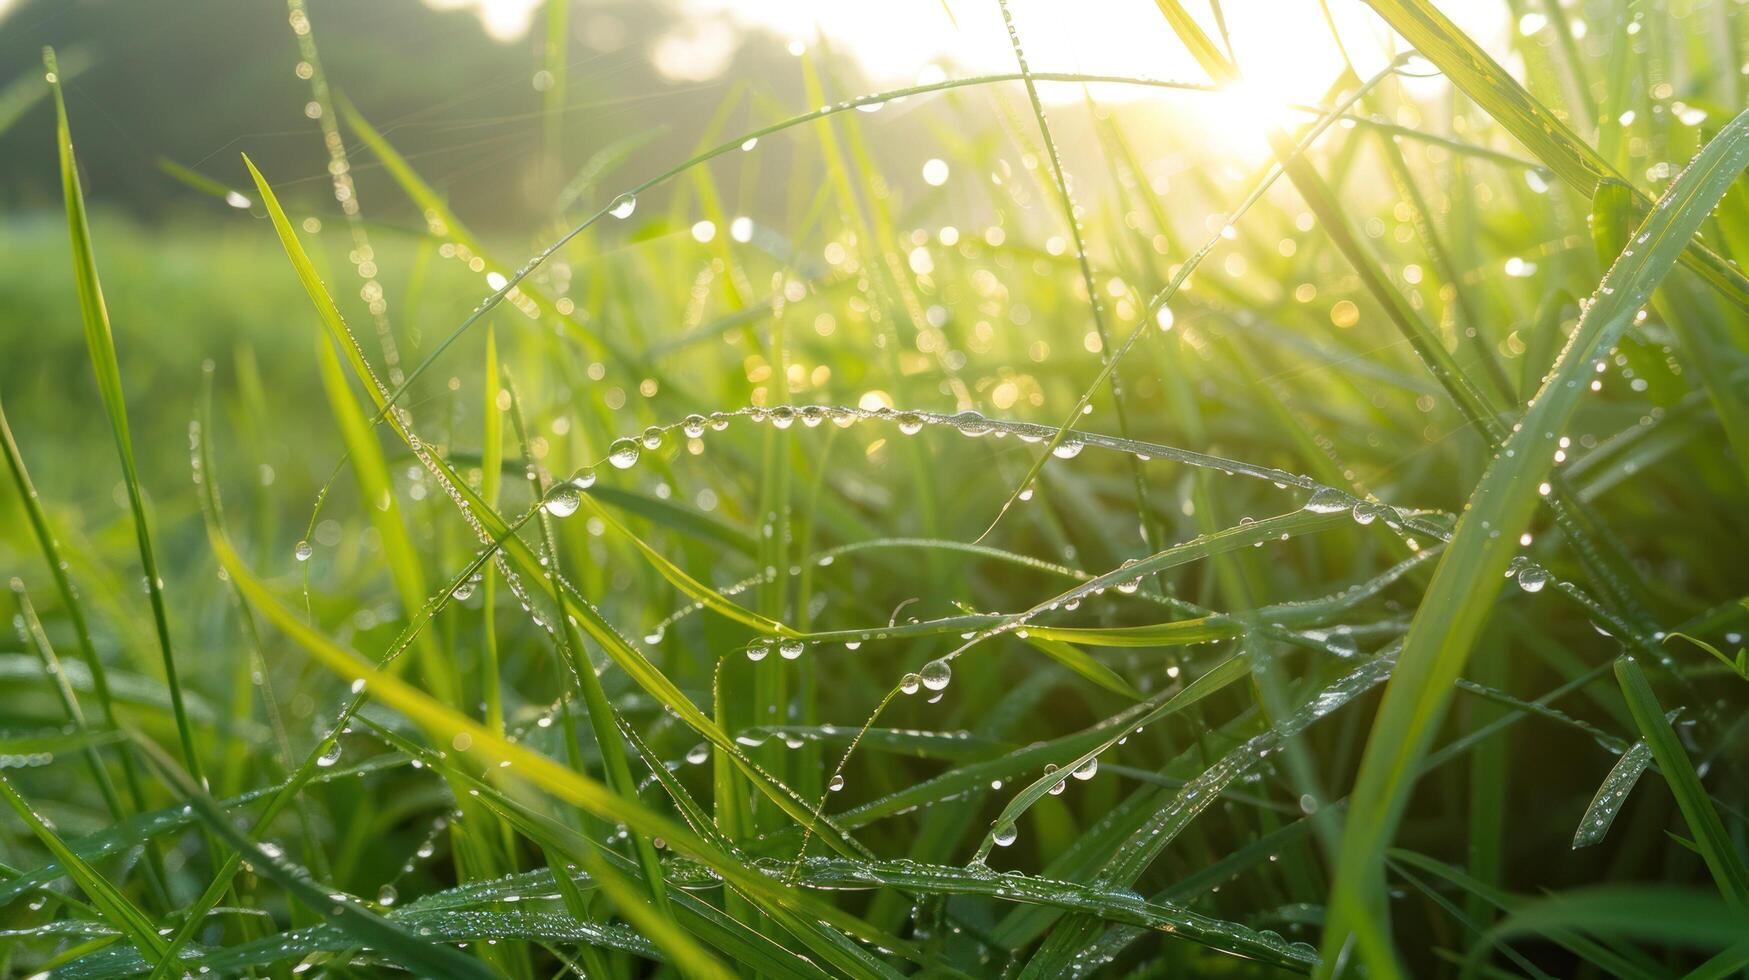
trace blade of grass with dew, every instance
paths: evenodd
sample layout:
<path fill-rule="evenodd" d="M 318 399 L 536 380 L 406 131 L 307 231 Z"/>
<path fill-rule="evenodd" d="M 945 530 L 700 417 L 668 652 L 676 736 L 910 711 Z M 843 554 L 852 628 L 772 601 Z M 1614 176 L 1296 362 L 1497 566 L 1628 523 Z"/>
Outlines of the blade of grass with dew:
<path fill-rule="evenodd" d="M 377 733 L 402 751 L 435 767 L 446 767 L 480 794 L 480 798 L 528 837 L 552 852 L 575 860 L 585 868 L 616 873 L 615 866 L 635 871 L 635 863 L 514 799 L 486 781 L 458 769 L 443 758 L 380 727 Z M 818 969 L 765 935 L 755 931 L 690 894 L 686 888 L 712 881 L 707 878 L 696 882 L 682 881 L 670 892 L 671 910 L 686 929 L 743 965 L 751 965 L 773 976 L 820 976 Z M 728 849 L 701 813 L 682 813 L 703 839 L 720 848 Z M 540 886 L 540 882 L 557 883 L 561 871 L 557 865 L 521 877 L 530 880 L 523 893 Z M 492 883 L 474 883 L 465 893 L 490 898 L 494 890 Z M 838 955 L 838 948 L 816 942 L 815 947 L 832 963 Z M 848 972 L 858 972 L 863 964 L 855 961 L 838 965 Z M 810 931 L 824 937 L 825 926 L 816 923 Z M 633 737 L 631 727 L 622 725 L 629 739 Z M 804 920 L 790 919 L 790 926 Z"/>
<path fill-rule="evenodd" d="M 112 884 L 75 853 L 18 792 L 4 775 L 0 775 L 0 794 L 32 833 L 55 857 L 62 867 L 106 918 L 155 963 L 167 954 L 167 947 L 151 919 L 138 909 Z M 178 968 L 187 971 L 186 965 L 178 964 Z"/>
<path fill-rule="evenodd" d="M 367 666 L 361 659 L 306 625 L 268 591 L 241 562 L 228 541 L 221 534 L 213 539 L 214 554 L 267 618 L 336 675 L 363 682 L 374 698 L 428 729 L 466 734 L 468 750 L 494 763 L 510 763 L 511 774 L 556 797 L 608 819 L 621 821 L 639 832 L 664 839 L 673 849 L 705 864 L 731 884 L 770 910 L 790 909 L 840 924 L 854 921 L 834 908 L 805 900 L 766 875 L 745 867 L 678 823 L 612 791 L 607 786 L 531 750 L 488 733 L 481 725 L 439 704 L 400 679 Z M 890 948 L 907 948 L 906 942 L 889 937 Z"/>
<path fill-rule="evenodd" d="M 1532 95 L 1464 31 L 1455 25 L 1428 0 L 1366 0 L 1367 4 L 1392 27 L 1556 175 L 1582 195 L 1590 198 L 1598 182 L 1606 177 L 1626 182 L 1613 166 L 1574 133 L 1562 119 Z M 1680 259 L 1739 307 L 1749 309 L 1749 279 L 1700 242 L 1688 242 Z M 1636 217 L 1653 203 L 1636 188 L 1633 192 Z"/>
<path fill-rule="evenodd" d="M 745 757 L 729 736 L 697 708 L 695 704 L 609 624 L 591 604 L 570 590 L 561 588 L 562 615 L 577 615 L 592 638 L 641 686 L 730 756 L 762 792 L 798 820 L 810 820 L 811 807 Z M 365 380 L 390 425 L 412 449 L 423 445 L 389 409 L 388 396 L 374 386 L 374 375 L 304 251 L 264 176 L 245 157 L 264 203 L 293 266 L 333 338 L 360 379 Z M 441 458 L 428 454 L 422 459 L 480 527 L 480 534 L 500 543 L 508 560 L 534 579 L 544 580 L 545 572 L 533 552 L 509 531 L 509 525 L 479 497 Z M 849 856 L 858 854 L 860 846 L 825 821 L 826 839 Z"/>
<path fill-rule="evenodd" d="M 1749 871 L 1722 823 L 1674 729 L 1670 725 L 1642 668 L 1629 656 L 1617 660 L 1614 670 L 1628 707 L 1693 836 L 1696 847 L 1712 875 L 1719 891 L 1728 904 L 1740 910 L 1749 902 Z"/>
<path fill-rule="evenodd" d="M 1705 304 L 1711 297 L 1689 295 L 1680 282 L 1671 280 L 1652 294 L 1651 303 L 1674 333 L 1685 360 L 1697 372 L 1741 470 L 1749 477 L 1749 403 L 1740 385 L 1732 384 L 1733 369 L 1741 364 L 1741 352 L 1716 332 L 1715 323 L 1725 321 L 1720 309 L 1707 310 Z M 1608 177 L 1599 181 L 1592 200 L 1591 231 L 1600 259 L 1606 262 L 1629 246 L 1633 201 L 1631 187 Z"/>
<path fill-rule="evenodd" d="M 495 976 L 480 960 L 383 918 L 342 892 L 325 889 L 309 878 L 307 872 L 259 846 L 234 825 L 222 807 L 166 756 L 157 757 L 158 769 L 179 789 L 202 822 L 261 873 L 285 889 L 293 899 L 352 936 L 358 943 L 379 950 L 416 974 L 425 971 L 426 975 L 489 980 Z"/>
<path fill-rule="evenodd" d="M 1313 695 L 1312 699 L 1218 759 L 1175 794 L 1168 804 L 1149 814 L 1106 859 L 1098 872 L 1101 881 L 1124 884 L 1132 883 L 1181 831 L 1219 798 L 1222 790 L 1256 766 L 1264 756 L 1277 750 L 1287 740 L 1387 680 L 1396 664 L 1396 650 L 1362 663 Z M 1059 977 L 1081 947 L 1097 936 L 1098 924 L 1079 915 L 1057 925 L 1020 973 L 1023 978 Z"/>
<path fill-rule="evenodd" d="M 1540 501 L 1539 484 L 1549 469 L 1556 439 L 1573 415 L 1591 364 L 1615 342 L 1749 158 L 1749 116 L 1740 116 L 1720 132 L 1678 177 L 1603 280 L 1571 338 L 1502 451 L 1476 487 L 1415 616 L 1395 674 L 1381 704 L 1355 784 L 1332 889 L 1321 971 L 1331 971 L 1353 937 L 1356 955 L 1381 975 L 1394 975 L 1399 967 L 1383 930 L 1381 863 L 1410 791 L 1409 775 L 1427 750 L 1457 676 L 1490 612 L 1517 539 Z"/>
<path fill-rule="evenodd" d="M 1274 156 L 1328 236 L 1360 278 L 1363 285 L 1469 423 L 1479 428 L 1491 447 L 1503 443 L 1508 435 L 1494 405 L 1433 333 L 1387 275 L 1350 222 L 1338 198 L 1300 149 L 1307 143 L 1303 138 L 1297 146 L 1280 127 L 1271 127 L 1266 134 Z M 1558 522 L 1575 540 L 1579 553 L 1611 599 L 1632 611 L 1630 583 L 1638 580 L 1632 568 L 1592 542 L 1586 526 L 1596 524 L 1582 513 L 1569 514 L 1563 480 L 1552 479 L 1561 491 L 1552 502 Z M 1177 0 L 1156 0 L 1182 42 L 1199 58 L 1199 63 L 1217 82 L 1230 83 L 1238 79 L 1237 68 L 1218 55 Z M 1363 86 L 1351 99 L 1365 94 L 1371 86 Z"/>
<path fill-rule="evenodd" d="M 496 577 L 493 564 L 481 569 L 481 652 L 480 681 L 485 702 L 486 726 L 497 734 L 504 734 L 504 720 L 498 640 L 496 630 Z M 486 397 L 482 412 L 483 422 L 480 495 L 489 508 L 499 508 L 503 475 L 503 389 L 492 379 L 484 387 Z M 489 323 L 486 333 L 483 378 L 494 379 L 499 378 L 499 363 L 495 331 Z"/>
<path fill-rule="evenodd" d="M 61 179 L 86 343 L 121 464 L 166 681 L 185 763 L 198 780 L 202 771 L 177 672 L 161 578 L 135 460 L 116 351 L 97 270 L 65 104 L 61 91 L 53 49 L 43 50 L 55 106 Z"/>
<path fill-rule="evenodd" d="M 564 599 L 559 583 L 567 578 L 566 563 L 546 515 L 555 511 L 543 506 L 544 513 L 535 517 L 544 557 L 550 566 L 554 601 L 560 612 L 560 628 L 557 633 L 561 664 L 580 687 L 608 785 L 624 797 L 637 799 L 637 786 L 630 769 L 629 754 L 616 721 L 619 716 L 603 688 L 572 618 L 564 613 Z M 538 498 L 546 498 L 539 471 L 534 459 L 516 387 L 506 366 L 494 381 L 509 395 L 509 416 L 522 449 L 532 491 Z M 660 859 L 648 837 L 633 834 L 632 842 L 642 873 L 644 890 L 658 912 L 667 913 L 668 897 Z M 563 705 L 566 741 L 572 765 L 580 767 L 581 760 L 576 757 L 577 739 L 571 725 L 569 705 Z"/>
<path fill-rule="evenodd" d="M 15 622 L 20 640 L 33 649 L 41 661 L 45 673 L 50 677 L 72 730 L 87 740 L 84 753 L 89 769 L 113 821 L 120 821 L 125 815 L 118 793 L 100 754 L 96 750 L 92 735 L 105 736 L 104 741 L 121 741 L 113 727 L 95 731 L 89 727 L 83 710 L 21 580 L 13 579 L 11 584 L 19 614 Z M 6 749 L 0 754 L 17 755 L 19 748 Z"/>
<path fill-rule="evenodd" d="M 1605 777 L 1577 826 L 1571 845 L 1574 849 L 1594 845 L 1602 841 L 1631 791 L 1652 761 L 1650 746 L 1643 740 L 1637 742 L 1621 756 Z"/>
<path fill-rule="evenodd" d="M 1099 756 L 1130 731 L 1126 727 L 1053 772 L 1045 774 L 1020 790 L 999 813 L 990 831 L 973 859 L 980 862 L 987 858 L 999 835 L 1012 831 L 1016 820 L 1034 803 L 1071 777 L 1081 778 L 1090 762 L 1096 766 Z M 1251 666 L 1248 656 L 1235 655 L 1212 668 L 1187 685 L 1163 704 L 1134 720 L 1134 727 L 1146 726 L 1202 700 L 1250 674 Z"/>

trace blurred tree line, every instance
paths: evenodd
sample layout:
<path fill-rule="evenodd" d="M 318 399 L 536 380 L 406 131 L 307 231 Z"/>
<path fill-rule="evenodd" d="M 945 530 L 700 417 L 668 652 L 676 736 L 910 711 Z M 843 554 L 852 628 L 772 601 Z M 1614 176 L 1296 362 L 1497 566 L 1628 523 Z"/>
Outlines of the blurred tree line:
<path fill-rule="evenodd" d="M 433 10 L 419 0 L 307 0 L 324 73 L 333 89 L 351 99 L 472 225 L 521 230 L 551 214 L 561 191 L 601 148 L 638 134 L 646 137 L 622 167 L 640 175 L 689 155 L 735 79 L 756 79 L 778 102 L 795 108 L 802 102 L 796 62 L 771 38 L 749 34 L 724 72 L 710 83 L 677 83 L 663 77 L 649 62 L 649 42 L 673 25 L 677 14 L 667 2 L 571 0 L 565 49 L 565 99 L 552 145 L 543 112 L 544 19 L 539 12 L 527 37 L 507 43 L 489 37 L 469 10 Z M 165 172 L 164 160 L 235 188 L 249 183 L 238 154 L 248 152 L 288 196 L 330 211 L 326 153 L 316 121 L 305 114 L 311 84 L 294 73 L 300 54 L 281 0 L 24 0 L 0 18 L 0 82 L 15 96 L 41 86 L 41 48 L 52 44 L 60 54 L 87 193 L 99 208 L 124 209 L 149 222 L 225 207 Z M 39 98 L 0 133 L 0 208 L 13 212 L 60 206 L 50 104 Z M 410 205 L 348 132 L 355 179 L 367 213 L 378 221 L 416 221 Z M 651 118 L 664 119 L 664 130 L 644 133 Z"/>

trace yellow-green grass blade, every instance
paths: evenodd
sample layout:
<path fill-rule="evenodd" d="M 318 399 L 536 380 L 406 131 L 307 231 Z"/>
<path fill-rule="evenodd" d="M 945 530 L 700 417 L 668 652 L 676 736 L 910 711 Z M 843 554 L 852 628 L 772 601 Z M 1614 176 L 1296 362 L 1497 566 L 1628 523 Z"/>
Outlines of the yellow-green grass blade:
<path fill-rule="evenodd" d="M 798 821 L 812 822 L 812 806 L 750 761 L 731 738 L 647 658 L 620 635 L 595 607 L 573 591 L 561 588 L 562 615 L 576 615 L 586 631 L 632 679 L 730 757 L 766 795 Z M 410 448 L 424 445 L 409 431 L 398 412 L 388 411 L 387 397 L 321 280 L 266 179 L 245 156 L 262 199 L 290 261 L 335 343 L 399 436 Z M 483 501 L 453 469 L 439 457 L 427 454 L 424 458 L 436 476 L 460 499 L 490 541 L 498 542 L 511 562 L 533 580 L 545 580 L 545 571 L 534 551 L 512 533 L 509 524 Z M 825 839 L 850 856 L 858 856 L 864 849 L 828 821 L 821 821 Z"/>
<path fill-rule="evenodd" d="M 1400 660 L 1374 721 L 1354 788 L 1331 892 L 1321 971 L 1330 973 L 1344 956 L 1371 969 L 1375 976 L 1397 975 L 1400 968 L 1388 939 L 1383 894 L 1382 862 L 1412 787 L 1412 774 L 1431 744 L 1459 673 L 1492 609 L 1517 542 L 1539 504 L 1557 442 L 1578 406 L 1594 362 L 1614 344 L 1749 159 L 1749 114 L 1729 123 L 1679 176 L 1604 277 L 1571 338 L 1501 452 L 1476 487 L 1413 620 Z"/>
<path fill-rule="evenodd" d="M 440 704 L 402 679 L 368 666 L 361 658 L 304 623 L 251 573 L 222 533 L 211 538 L 215 555 L 258 610 L 328 670 L 352 682 L 362 682 L 374 700 L 397 711 L 428 731 L 450 733 L 452 745 L 467 745 L 466 751 L 551 795 L 611 821 L 618 821 L 643 834 L 664 839 L 673 850 L 708 866 L 727 882 L 762 904 L 839 923 L 854 923 L 854 917 L 800 894 L 716 848 L 683 825 L 611 790 L 608 786 L 521 745 L 492 734 L 476 722 Z M 900 948 L 911 945 L 893 938 Z M 858 927 L 858 933 L 873 931 Z"/>
<path fill-rule="evenodd" d="M 1027 643 L 1061 665 L 1093 683 L 1122 696 L 1135 700 L 1142 700 L 1143 696 L 1133 686 L 1114 670 L 1063 638 L 1044 635 L 1044 630 L 1030 630 L 1026 639 Z"/>
<path fill-rule="evenodd" d="M 98 273 L 70 129 L 53 50 L 45 48 L 44 57 L 54 98 L 61 178 L 75 274 L 87 348 L 119 456 L 167 684 L 185 763 L 198 779 L 202 771 L 183 697 L 173 652 L 163 587 L 135 460 L 118 360 Z"/>
<path fill-rule="evenodd" d="M 581 495 L 583 505 L 591 515 L 600 520 L 609 528 L 630 541 L 651 567 L 687 597 L 730 620 L 746 625 L 764 635 L 796 637 L 803 634 L 781 622 L 758 613 L 730 600 L 719 591 L 698 581 L 670 560 L 665 555 L 622 524 L 590 494 Z"/>

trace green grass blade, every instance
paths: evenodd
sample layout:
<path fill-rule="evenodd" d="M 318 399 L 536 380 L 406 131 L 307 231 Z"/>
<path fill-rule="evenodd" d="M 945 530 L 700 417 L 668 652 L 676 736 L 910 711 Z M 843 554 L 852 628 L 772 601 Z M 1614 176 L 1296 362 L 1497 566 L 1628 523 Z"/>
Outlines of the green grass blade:
<path fill-rule="evenodd" d="M 1621 756 L 1603 780 L 1576 828 L 1572 843 L 1574 849 L 1594 845 L 1602 841 L 1627 798 L 1652 760 L 1651 750 L 1646 742 L 1640 740 Z"/>
<path fill-rule="evenodd" d="M 1520 84 L 1472 38 L 1456 26 L 1428 0 L 1367 0 L 1368 4 L 1427 59 L 1441 69 L 1457 88 L 1478 104 L 1561 179 L 1589 199 L 1600 180 L 1608 178 L 1626 183 L 1624 176 Z M 1699 242 L 1686 242 L 1681 259 L 1739 307 L 1749 309 L 1749 279 Z M 1651 203 L 1637 188 L 1632 192 L 1640 212 Z"/>
<path fill-rule="evenodd" d="M 1602 281 L 1568 343 L 1500 455 L 1477 486 L 1412 623 L 1399 663 L 1373 726 L 1353 794 L 1330 901 L 1330 917 L 1323 946 L 1324 971 L 1330 971 L 1353 939 L 1359 940 L 1353 953 L 1380 975 L 1394 974 L 1398 968 L 1383 931 L 1382 859 L 1406 803 L 1416 765 L 1430 745 L 1458 674 L 1491 610 L 1518 539 L 1540 502 L 1539 485 L 1551 468 L 1556 442 L 1574 413 L 1593 363 L 1621 334 L 1749 159 L 1749 115 L 1728 124 L 1679 176 Z"/>
<path fill-rule="evenodd" d="M 166 955 L 167 947 L 151 920 L 135 906 L 112 884 L 75 853 L 17 791 L 4 775 L 0 775 L 0 793 L 26 826 L 44 845 L 108 920 L 155 963 Z"/>
<path fill-rule="evenodd" d="M 1675 798 L 1693 836 L 1697 848 L 1725 900 L 1739 909 L 1749 903 L 1749 870 L 1724 827 L 1675 732 L 1667 719 L 1643 671 L 1632 658 L 1622 658 L 1615 664 L 1615 674 L 1631 713 Z"/>
<path fill-rule="evenodd" d="M 45 49 L 44 55 L 54 97 L 61 178 L 86 345 L 117 448 L 134 525 L 142 569 L 185 764 L 198 780 L 202 771 L 184 701 L 173 654 L 162 579 L 157 561 L 134 455 L 116 350 L 97 270 L 71 134 L 52 49 Z"/>

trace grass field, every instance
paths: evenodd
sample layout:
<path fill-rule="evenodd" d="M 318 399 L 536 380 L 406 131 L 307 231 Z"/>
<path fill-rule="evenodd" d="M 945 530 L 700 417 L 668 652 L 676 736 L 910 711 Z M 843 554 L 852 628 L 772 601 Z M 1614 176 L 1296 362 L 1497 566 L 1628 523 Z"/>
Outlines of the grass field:
<path fill-rule="evenodd" d="M 1058 976 L 1741 976 L 1749 968 L 1748 735 L 1749 501 L 1749 114 L 1749 8 L 1734 2 L 1516 4 L 1510 52 L 1473 42 L 1426 0 L 1367 0 L 1402 56 L 1313 93 L 1245 159 L 1213 153 L 1194 129 L 1096 94 L 1151 86 L 1171 100 L 1219 99 L 1244 73 L 1210 7 L 1156 3 L 1203 77 L 1178 83 L 1031 71 L 1015 21 L 1013 71 L 865 93 L 826 44 L 796 58 L 807 106 L 737 87 L 688 158 L 641 170 L 634 140 L 595 147 L 538 228 L 481 232 L 320 70 L 321 21 L 291 0 L 306 120 L 333 155 L 328 181 L 227 162 L 176 179 L 234 205 L 221 220 L 86 213 L 75 138 L 93 119 L 65 110 L 53 55 L 7 92 L 55 105 L 54 127 L 12 126 L 4 140 L 58 151 L 66 211 L 21 210 L 0 220 L 0 567 L 14 624 L 0 661 L 0 975 L 65 977 Z M 561 43 L 529 65 L 562 100 L 568 59 Z M 400 199 L 361 199 L 352 173 L 368 169 Z M 564 38 L 569 4 L 554 3 L 539 28 Z M 890 141 L 929 138 L 921 169 Z"/>

